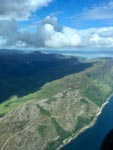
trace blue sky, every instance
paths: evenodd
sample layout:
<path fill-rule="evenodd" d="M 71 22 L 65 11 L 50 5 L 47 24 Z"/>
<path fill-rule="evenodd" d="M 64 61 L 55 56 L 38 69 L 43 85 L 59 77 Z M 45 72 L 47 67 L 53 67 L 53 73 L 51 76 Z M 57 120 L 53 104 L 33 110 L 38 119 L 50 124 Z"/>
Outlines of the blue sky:
<path fill-rule="evenodd" d="M 58 17 L 59 23 L 60 24 L 63 26 L 68 26 L 74 28 L 80 29 L 84 29 L 94 27 L 107 27 L 113 25 L 113 16 L 110 20 L 109 18 L 105 19 L 85 19 L 84 20 L 82 16 L 80 17 L 79 15 L 83 13 L 84 13 L 84 9 L 92 10 L 90 9 L 94 8 L 99 7 L 101 12 L 101 8 L 104 6 L 108 5 L 108 4 L 113 1 L 105 0 L 53 0 L 49 5 L 48 7 L 43 7 L 40 9 L 34 12 L 33 15 L 32 14 L 30 18 L 32 21 L 33 17 L 35 21 L 45 18 L 47 16 L 53 15 Z M 23 21 L 21 22 L 18 23 L 23 26 L 31 23 L 33 22 L 27 21 L 29 22 Z M 108 9 L 107 13 L 109 13 L 109 6 Z M 113 13 L 113 10 L 112 11 Z M 35 19 L 36 17 L 36 20 Z"/>
<path fill-rule="evenodd" d="M 65 49 L 94 49 L 92 50 L 111 49 L 112 51 L 113 45 L 113 0 L 55 0 L 25 0 L 27 1 L 19 0 L 1 0 L 0 11 L 0 48 L 22 48 L 27 49 L 31 48 L 36 49 L 60 49 L 58 50 Z"/>

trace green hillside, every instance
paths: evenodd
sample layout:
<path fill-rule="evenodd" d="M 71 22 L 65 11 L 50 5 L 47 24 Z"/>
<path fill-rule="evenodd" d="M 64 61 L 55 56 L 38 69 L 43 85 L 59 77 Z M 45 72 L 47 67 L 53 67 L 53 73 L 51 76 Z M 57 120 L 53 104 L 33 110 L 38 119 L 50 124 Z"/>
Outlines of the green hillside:
<path fill-rule="evenodd" d="M 105 59 L 90 60 L 90 61 L 87 60 L 83 63 L 93 63 L 90 67 L 80 71 L 53 81 L 49 82 L 45 84 L 38 90 L 25 96 L 18 97 L 17 95 L 13 96 L 8 100 L 0 104 L 0 113 L 1 117 L 0 124 L 0 146 L 1 150 L 19 150 L 17 149 L 26 150 L 31 150 L 31 149 L 35 150 L 39 149 L 40 150 L 52 150 L 58 149 L 59 146 L 66 143 L 70 137 L 76 135 L 82 129 L 91 123 L 100 109 L 102 105 L 106 100 L 113 92 L 113 59 L 109 58 L 109 59 L 105 58 Z"/>
<path fill-rule="evenodd" d="M 9 51 L 3 52 L 0 51 L 0 103 L 1 103 L 7 100 L 11 97 L 15 95 L 19 97 L 22 97 L 34 92 L 35 92 L 41 88 L 45 83 L 50 82 L 56 80 L 73 73 L 79 72 L 84 70 L 92 65 L 92 63 L 85 63 L 81 62 L 78 58 L 74 57 L 67 57 L 62 55 L 56 54 L 45 54 L 38 52 L 32 52 L 28 53 L 17 51 L 11 51 L 11 49 L 9 53 Z"/>

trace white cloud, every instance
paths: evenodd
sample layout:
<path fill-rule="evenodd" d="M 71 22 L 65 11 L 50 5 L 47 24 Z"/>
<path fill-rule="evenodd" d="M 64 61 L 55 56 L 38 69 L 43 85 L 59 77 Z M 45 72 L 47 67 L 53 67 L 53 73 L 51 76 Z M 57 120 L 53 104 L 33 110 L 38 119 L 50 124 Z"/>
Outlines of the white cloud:
<path fill-rule="evenodd" d="M 71 18 L 80 18 L 86 20 L 109 20 L 113 19 L 113 1 L 110 1 L 110 2 L 98 5 L 94 5 L 93 7 L 89 8 L 84 8 L 82 12 L 76 15 L 71 16 Z"/>
<path fill-rule="evenodd" d="M 84 33 L 81 33 L 85 35 L 84 37 L 83 35 L 83 40 L 84 38 L 83 42 L 85 46 L 85 47 L 98 48 L 113 48 L 113 27 L 105 27 L 103 28 L 94 28 L 81 31 L 79 31 Z"/>
<path fill-rule="evenodd" d="M 52 17 L 48 16 L 47 17 L 38 23 L 37 22 L 36 29 L 33 33 L 26 29 L 27 30 L 20 30 L 20 28 L 18 26 L 17 21 L 13 20 L 5 21 L 4 22 L 0 21 L 0 48 L 2 45 L 2 47 L 29 48 L 39 48 L 43 47 L 44 48 L 69 48 L 67 49 L 74 47 L 72 48 L 82 47 L 86 49 L 87 48 L 98 48 L 113 48 L 113 27 L 96 28 L 92 28 L 83 30 L 79 30 L 64 26 L 60 26 L 58 23 L 58 19 L 56 17 Z"/>
<path fill-rule="evenodd" d="M 48 16 L 40 22 L 37 26 L 37 30 L 36 33 L 30 36 L 29 35 L 29 39 L 31 36 L 31 41 L 35 41 L 35 43 L 33 42 L 27 43 L 27 42 L 26 40 L 26 44 L 30 44 L 28 45 L 35 44 L 32 46 L 46 47 L 59 48 L 66 47 L 70 47 L 79 46 L 79 45 L 81 42 L 80 36 L 78 34 L 76 30 L 68 27 L 63 27 L 62 25 L 62 27 L 58 25 L 58 21 L 56 17 L 52 17 Z"/>
<path fill-rule="evenodd" d="M 31 13 L 36 11 L 37 10 L 43 7 L 49 6 L 47 5 L 53 0 L 1 0 L 0 3 L 0 19 L 13 19 L 11 18 L 20 20 L 24 19 L 28 19 L 28 18 L 31 14 Z"/>
<path fill-rule="evenodd" d="M 95 44 L 95 47 L 100 48 L 113 48 L 113 37 L 107 37 L 101 36 L 97 33 L 93 34 L 95 35 L 91 35 L 93 36 L 89 38 L 91 39 L 89 39 L 90 41 L 90 43 L 93 47 Z"/>
<path fill-rule="evenodd" d="M 4 47 L 7 41 L 6 39 L 0 36 L 0 48 Z"/>
<path fill-rule="evenodd" d="M 50 47 L 57 48 L 61 47 L 59 48 L 64 47 L 75 47 L 80 45 L 81 43 L 81 39 L 79 35 L 76 31 L 76 30 L 66 27 L 63 27 L 61 31 L 62 32 L 55 32 L 55 30 L 53 28 L 52 26 L 50 32 L 52 32 L 51 36 L 50 37 L 50 38 L 45 41 L 45 46 Z"/>

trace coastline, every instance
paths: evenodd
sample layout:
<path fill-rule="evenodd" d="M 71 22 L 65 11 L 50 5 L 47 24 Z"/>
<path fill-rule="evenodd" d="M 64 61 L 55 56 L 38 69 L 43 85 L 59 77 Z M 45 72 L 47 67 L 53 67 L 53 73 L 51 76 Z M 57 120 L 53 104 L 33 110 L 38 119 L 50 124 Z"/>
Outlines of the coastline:
<path fill-rule="evenodd" d="M 74 134 L 70 137 L 69 137 L 63 141 L 63 144 L 58 147 L 57 150 L 61 150 L 63 147 L 67 145 L 81 134 L 86 130 L 94 125 L 96 121 L 101 113 L 103 109 L 109 102 L 109 101 L 113 96 L 113 94 L 111 94 L 106 100 L 103 104 L 99 109 L 96 114 L 94 118 L 90 124 L 82 128 L 80 128 L 82 129 L 78 131 L 78 132 Z"/>

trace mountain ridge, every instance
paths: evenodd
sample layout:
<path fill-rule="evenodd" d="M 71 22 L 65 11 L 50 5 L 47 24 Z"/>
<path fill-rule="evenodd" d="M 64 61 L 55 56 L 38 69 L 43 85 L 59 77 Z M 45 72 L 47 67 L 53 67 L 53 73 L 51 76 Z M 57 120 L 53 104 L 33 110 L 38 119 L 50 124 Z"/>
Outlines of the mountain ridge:
<path fill-rule="evenodd" d="M 16 96 L 11 98 L 10 100 L 0 104 L 0 113 L 2 117 L 0 123 L 0 148 L 3 150 L 20 150 L 18 149 L 24 150 L 28 149 L 29 150 L 33 149 L 34 150 L 49 150 L 58 149 L 60 145 L 64 144 L 66 139 L 74 135 L 83 128 L 89 125 L 94 119 L 103 104 L 112 92 L 113 87 L 113 83 L 111 79 L 113 78 L 113 59 L 107 58 L 103 59 L 89 60 L 93 65 L 89 67 L 84 70 L 71 74 L 51 82 L 45 84 L 36 92 L 23 97 L 18 97 Z"/>

